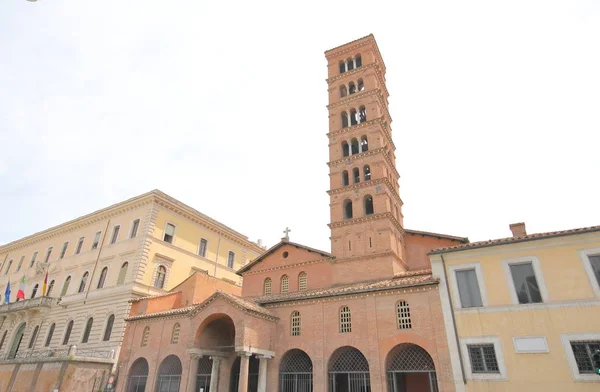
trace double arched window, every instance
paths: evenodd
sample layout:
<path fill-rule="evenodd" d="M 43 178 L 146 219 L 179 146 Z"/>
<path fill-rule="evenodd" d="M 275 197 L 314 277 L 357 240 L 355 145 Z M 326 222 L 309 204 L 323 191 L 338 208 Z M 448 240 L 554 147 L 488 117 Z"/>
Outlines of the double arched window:
<path fill-rule="evenodd" d="M 356 84 L 353 80 L 348 85 L 342 84 L 339 89 L 340 93 L 340 97 L 342 98 L 364 90 L 364 83 L 362 79 L 359 79 Z"/>
<path fill-rule="evenodd" d="M 360 54 L 356 54 L 356 55 L 352 57 L 348 57 L 347 59 L 339 61 L 339 68 L 340 74 L 344 73 L 351 70 L 358 68 L 362 66 L 362 59 Z"/>
<path fill-rule="evenodd" d="M 264 295 L 270 295 L 272 290 L 272 282 L 271 278 L 266 278 L 264 282 Z"/>

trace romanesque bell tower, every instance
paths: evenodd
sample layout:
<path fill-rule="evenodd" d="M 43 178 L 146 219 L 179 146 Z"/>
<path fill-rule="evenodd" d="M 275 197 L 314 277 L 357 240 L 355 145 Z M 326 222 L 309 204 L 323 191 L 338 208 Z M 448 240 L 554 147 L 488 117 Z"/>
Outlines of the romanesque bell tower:
<path fill-rule="evenodd" d="M 328 63 L 329 123 L 329 139 L 330 197 L 332 253 L 338 261 L 359 262 L 364 264 L 365 278 L 380 278 L 404 270 L 402 201 L 399 196 L 398 174 L 395 161 L 395 148 L 391 134 L 391 118 L 388 109 L 388 93 L 385 83 L 386 68 L 373 35 L 362 38 L 325 52 Z M 341 276 L 338 281 L 351 280 Z"/>

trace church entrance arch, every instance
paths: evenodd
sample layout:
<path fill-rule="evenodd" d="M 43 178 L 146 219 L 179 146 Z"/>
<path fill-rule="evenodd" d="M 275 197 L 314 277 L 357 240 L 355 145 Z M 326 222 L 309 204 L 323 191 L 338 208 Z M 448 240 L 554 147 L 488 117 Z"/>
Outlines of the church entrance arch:
<path fill-rule="evenodd" d="M 434 363 L 430 355 L 421 347 L 415 344 L 407 343 L 403 343 L 394 347 L 388 355 L 386 362 L 386 367 L 388 378 L 388 392 L 438 392 L 437 380 Z"/>
<path fill-rule="evenodd" d="M 350 346 L 346 346 L 337 349 L 330 357 L 328 369 L 329 379 L 329 392 L 371 392 L 369 368 L 368 362 L 364 355 L 356 348 Z"/>
<path fill-rule="evenodd" d="M 299 349 L 293 349 L 285 353 L 280 363 L 279 378 L 279 392 L 313 392 L 313 367 L 312 362 L 307 353 Z"/>
<path fill-rule="evenodd" d="M 249 360 L 248 389 L 246 390 L 249 392 L 257 392 L 258 388 L 259 361 L 255 356 L 251 356 Z M 237 357 L 232 366 L 230 382 L 230 392 L 238 392 L 240 371 L 240 366 L 241 362 L 240 357 Z"/>
<path fill-rule="evenodd" d="M 228 315 L 219 313 L 208 316 L 201 324 L 196 333 L 195 347 L 206 350 L 211 350 L 227 352 L 234 352 L 235 346 L 235 326 L 233 320 Z"/>

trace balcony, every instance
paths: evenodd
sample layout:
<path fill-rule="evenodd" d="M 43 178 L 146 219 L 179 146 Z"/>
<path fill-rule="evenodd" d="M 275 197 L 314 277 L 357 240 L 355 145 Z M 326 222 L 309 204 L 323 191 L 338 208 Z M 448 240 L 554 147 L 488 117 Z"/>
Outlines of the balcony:
<path fill-rule="evenodd" d="M 26 310 L 36 310 L 40 311 L 45 308 L 49 308 L 56 303 L 56 298 L 44 296 L 35 298 L 23 300 L 7 304 L 0 305 L 0 315 L 9 313 L 14 312 Z"/>

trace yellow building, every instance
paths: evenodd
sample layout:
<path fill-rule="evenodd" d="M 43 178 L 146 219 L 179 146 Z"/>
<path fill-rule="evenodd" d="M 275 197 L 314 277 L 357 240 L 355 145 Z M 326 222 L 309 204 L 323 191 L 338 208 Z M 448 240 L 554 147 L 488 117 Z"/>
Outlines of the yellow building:
<path fill-rule="evenodd" d="M 600 347 L 600 226 L 555 232 L 527 235 L 524 223 L 509 225 L 514 235 L 508 238 L 467 244 L 435 250 L 429 253 L 433 274 L 441 280 L 440 291 L 455 383 L 457 391 L 600 391 L 600 376 L 594 373 L 590 355 Z"/>
<path fill-rule="evenodd" d="M 118 357 L 131 298 L 164 294 L 194 273 L 200 271 L 240 286 L 242 280 L 235 272 L 262 253 L 264 249 L 243 235 L 158 190 L 154 190 L 62 224 L 0 246 L 0 391 L 9 390 L 14 386 L 27 385 L 33 390 L 90 390 L 106 383 Z M 25 279 L 25 300 L 15 301 L 21 278 Z M 6 304 L 4 296 L 8 281 L 11 287 L 10 303 Z M 49 289 L 43 294 L 43 282 L 47 272 Z M 77 389 L 64 383 L 77 379 Z"/>

